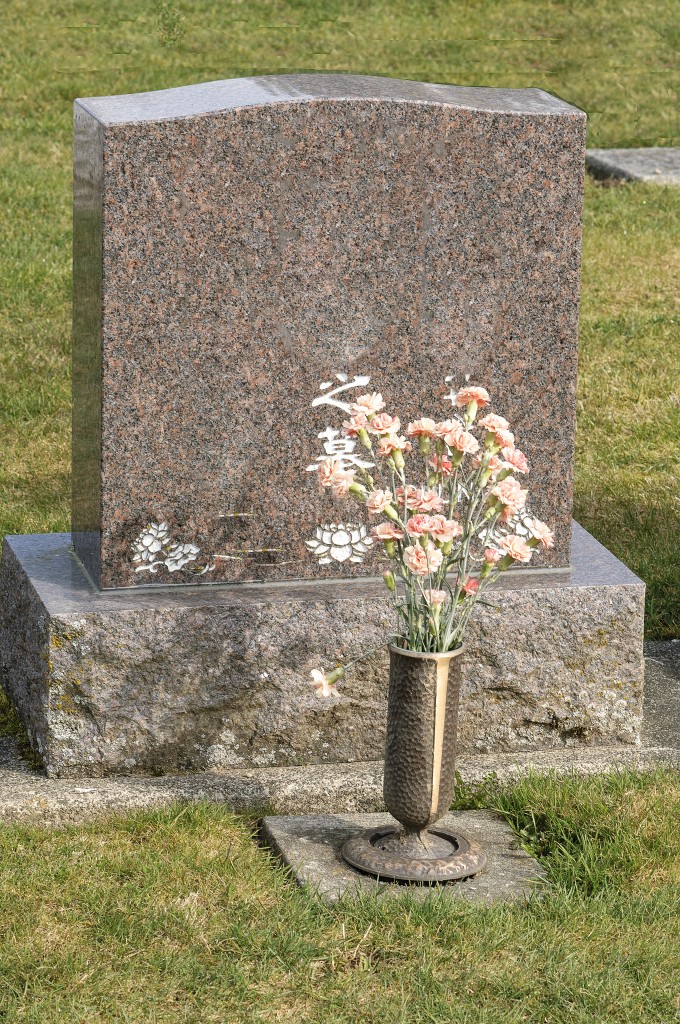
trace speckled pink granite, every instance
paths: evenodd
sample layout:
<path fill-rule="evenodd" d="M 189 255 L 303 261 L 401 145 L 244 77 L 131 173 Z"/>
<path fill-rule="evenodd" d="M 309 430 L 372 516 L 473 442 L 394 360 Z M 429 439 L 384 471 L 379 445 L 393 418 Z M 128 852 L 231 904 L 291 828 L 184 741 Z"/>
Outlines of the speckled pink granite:
<path fill-rule="evenodd" d="M 129 544 L 149 520 L 167 521 L 178 539 L 195 542 L 204 552 L 233 554 L 198 582 L 269 580 L 376 574 L 376 560 L 321 567 L 303 546 L 319 522 L 362 521 L 354 503 L 343 506 L 320 492 L 305 468 L 322 451 L 318 431 L 343 419 L 338 409 L 309 409 L 321 383 L 341 371 L 366 374 L 404 420 L 419 413 L 444 416 L 445 376 L 481 383 L 496 397 L 495 409 L 510 419 L 531 463 L 531 508 L 555 528 L 557 545 L 541 564 L 561 566 L 569 562 L 585 114 L 539 90 L 463 89 L 351 76 L 313 75 L 230 81 L 136 96 L 80 100 L 76 104 L 74 296 L 74 543 L 93 579 L 103 588 L 198 581 L 184 572 L 134 575 Z M 259 547 L 275 551 L 241 555 Z"/>

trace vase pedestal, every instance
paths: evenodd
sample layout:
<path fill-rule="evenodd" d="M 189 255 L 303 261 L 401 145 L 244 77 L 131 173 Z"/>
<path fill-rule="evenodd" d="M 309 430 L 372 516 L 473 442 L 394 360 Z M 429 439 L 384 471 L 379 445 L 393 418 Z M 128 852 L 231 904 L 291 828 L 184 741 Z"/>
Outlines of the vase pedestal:
<path fill-rule="evenodd" d="M 418 882 L 442 882 L 462 879 L 478 873 L 486 863 L 486 854 L 475 842 L 462 835 L 437 828 L 436 823 L 451 806 L 455 782 L 455 763 L 462 663 L 465 650 L 463 646 L 447 653 L 425 653 L 409 651 L 389 645 L 390 664 L 383 794 L 386 808 L 403 827 L 396 830 L 392 826 L 359 834 L 346 842 L 342 850 L 344 859 L 354 867 L 383 879 Z"/>
<path fill-rule="evenodd" d="M 4 685 L 50 777 L 72 777 L 293 768 L 297 766 L 362 764 L 382 759 L 386 735 L 388 655 L 381 651 L 353 671 L 338 697 L 321 703 L 309 683 L 311 669 L 346 661 L 377 645 L 394 628 L 391 599 L 381 579 L 245 585 L 210 585 L 97 592 L 69 551 L 70 536 L 55 534 L 5 538 L 0 587 L 0 655 Z M 577 758 L 584 748 L 634 748 L 639 744 L 643 690 L 643 582 L 585 532 L 575 525 L 570 571 L 511 570 L 490 593 L 500 609 L 479 607 L 467 632 L 458 724 L 459 765 L 488 754 L 552 751 Z M 301 792 L 299 810 L 307 810 L 310 796 Z"/>

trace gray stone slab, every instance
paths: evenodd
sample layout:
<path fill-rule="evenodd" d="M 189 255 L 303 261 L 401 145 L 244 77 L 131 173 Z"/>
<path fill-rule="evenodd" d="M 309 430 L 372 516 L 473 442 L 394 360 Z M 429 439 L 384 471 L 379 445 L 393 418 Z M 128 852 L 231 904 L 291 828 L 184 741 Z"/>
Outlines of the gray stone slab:
<path fill-rule="evenodd" d="M 646 148 L 614 149 L 591 149 L 586 151 L 586 165 L 591 174 L 600 179 L 616 179 L 645 182 L 663 185 L 680 185 L 680 147 L 650 147 Z"/>
<path fill-rule="evenodd" d="M 1 580 L 0 651 L 6 688 L 51 776 L 80 776 L 286 766 L 373 761 L 382 756 L 386 713 L 387 653 L 381 649 L 351 672 L 338 697 L 321 703 L 309 684 L 311 669 L 351 660 L 383 643 L 393 628 L 391 601 L 381 580 L 161 589 L 103 594 L 94 590 L 69 552 L 66 535 L 6 540 Z M 642 631 L 644 584 L 583 530 L 574 527 L 574 566 L 569 572 L 508 572 L 495 592 L 496 607 L 478 606 L 470 626 L 464 659 L 459 735 L 461 755 L 638 743 L 641 717 L 643 682 Z"/>
<path fill-rule="evenodd" d="M 378 893 L 391 896 L 407 891 L 419 898 L 434 894 L 438 897 L 469 900 L 488 903 L 498 900 L 524 900 L 537 890 L 545 878 L 545 872 L 538 862 L 520 847 L 517 838 L 505 821 L 492 811 L 451 812 L 440 819 L 440 825 L 477 841 L 486 850 L 488 861 L 484 870 L 471 879 L 434 886 L 395 883 L 387 884 L 352 868 L 342 858 L 341 847 L 348 838 L 365 829 L 396 823 L 390 814 L 271 816 L 264 817 L 261 824 L 262 839 L 292 871 L 297 883 L 311 890 L 327 903 L 334 903 L 343 896 Z"/>

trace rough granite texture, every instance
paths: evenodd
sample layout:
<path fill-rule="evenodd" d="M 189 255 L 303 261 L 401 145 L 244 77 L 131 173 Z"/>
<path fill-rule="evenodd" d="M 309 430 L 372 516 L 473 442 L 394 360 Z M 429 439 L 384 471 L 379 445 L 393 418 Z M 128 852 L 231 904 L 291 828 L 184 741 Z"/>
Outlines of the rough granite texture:
<path fill-rule="evenodd" d="M 338 75 L 295 75 L 218 82 L 140 95 L 77 100 L 75 107 L 73 539 L 92 579 L 104 588 L 127 587 L 150 581 L 168 584 L 377 575 L 374 555 L 362 564 L 319 566 L 303 546 L 321 523 L 362 520 L 355 504 L 339 505 L 304 471 L 322 452 L 319 432 L 342 421 L 340 409 L 309 404 L 335 373 L 366 374 L 404 420 L 423 414 L 445 415 L 446 376 L 461 384 L 466 374 L 488 388 L 531 461 L 533 511 L 554 528 L 558 543 L 542 565 L 569 563 L 585 113 L 540 90 L 476 89 Z M 206 556 L 225 555 L 198 581 L 185 570 L 143 579 L 132 571 L 130 545 L 148 521 L 167 521 L 176 540 L 195 542 Z"/>
<path fill-rule="evenodd" d="M 164 806 L 180 801 L 214 801 L 236 810 L 274 810 L 277 814 L 374 812 L 384 810 L 382 787 L 382 765 L 380 761 L 278 768 L 234 769 L 179 775 L 94 778 L 72 780 L 49 778 L 31 768 L 19 754 L 14 737 L 0 737 L 0 821 L 54 825 L 89 820 L 99 816 Z M 492 754 L 465 754 L 457 764 L 463 783 L 475 784 L 494 775 L 503 783 L 531 772 L 592 774 L 619 768 L 649 770 L 660 764 L 680 768 L 680 641 L 646 643 L 642 746 L 565 747 L 529 752 L 504 752 Z"/>
<path fill-rule="evenodd" d="M 383 640 L 392 627 L 392 610 L 381 580 L 327 581 L 97 592 L 69 551 L 67 534 L 6 538 L 3 557 L 0 632 L 4 682 L 50 775 L 93 775 L 374 761 L 383 755 L 388 669 L 386 651 L 374 655 L 351 673 L 339 696 L 321 704 L 309 683 L 310 669 L 355 657 Z M 576 524 L 572 571 L 509 572 L 495 591 L 499 609 L 480 606 L 470 628 L 464 657 L 459 732 L 461 753 L 478 753 L 639 743 L 643 684 L 642 640 L 644 584 Z"/>
<path fill-rule="evenodd" d="M 297 883 L 311 889 L 325 902 L 331 904 L 344 896 L 378 893 L 384 896 L 393 896 L 408 891 L 420 898 L 430 896 L 486 902 L 527 899 L 537 888 L 537 884 L 545 880 L 545 872 L 538 862 L 521 848 L 511 827 L 501 818 L 489 810 L 447 813 L 438 821 L 439 825 L 478 842 L 487 853 L 487 864 L 483 871 L 468 880 L 432 886 L 397 883 L 387 884 L 354 869 L 342 859 L 341 848 L 345 841 L 362 830 L 398 823 L 388 814 L 371 814 L 267 816 L 261 822 L 261 839 L 290 868 Z"/>
<path fill-rule="evenodd" d="M 680 185 L 680 147 L 649 147 L 647 148 L 613 149 L 591 149 L 586 152 L 586 166 L 593 176 L 602 179 L 613 178 L 664 185 Z"/>

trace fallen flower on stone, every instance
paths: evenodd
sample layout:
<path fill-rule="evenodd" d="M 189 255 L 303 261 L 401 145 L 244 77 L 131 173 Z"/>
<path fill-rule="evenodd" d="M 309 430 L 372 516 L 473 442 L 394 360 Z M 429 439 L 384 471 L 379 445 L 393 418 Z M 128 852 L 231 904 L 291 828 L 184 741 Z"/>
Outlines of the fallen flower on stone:
<path fill-rule="evenodd" d="M 317 691 L 317 696 L 324 697 L 339 696 L 336 686 L 337 681 L 344 676 L 345 672 L 344 667 L 338 667 L 327 675 L 323 670 L 315 669 L 310 672 L 312 679 L 310 685 L 314 686 Z"/>

